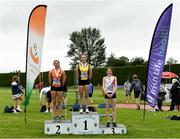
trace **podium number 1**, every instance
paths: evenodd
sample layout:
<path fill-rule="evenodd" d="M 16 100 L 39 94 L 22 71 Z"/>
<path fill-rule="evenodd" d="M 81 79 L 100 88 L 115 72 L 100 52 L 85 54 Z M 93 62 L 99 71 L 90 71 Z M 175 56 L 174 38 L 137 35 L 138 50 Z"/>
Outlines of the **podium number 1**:
<path fill-rule="evenodd" d="M 87 127 L 87 120 L 86 120 L 83 122 L 85 126 L 84 129 L 84 130 L 88 130 Z"/>

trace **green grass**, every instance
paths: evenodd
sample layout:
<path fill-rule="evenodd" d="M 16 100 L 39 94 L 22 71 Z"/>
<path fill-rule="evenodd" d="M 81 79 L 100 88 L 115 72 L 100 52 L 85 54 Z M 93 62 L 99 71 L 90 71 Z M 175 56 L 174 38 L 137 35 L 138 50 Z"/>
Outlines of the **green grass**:
<path fill-rule="evenodd" d="M 146 117 L 143 123 L 143 110 L 138 111 L 134 109 L 127 109 L 117 108 L 117 123 L 124 124 L 127 128 L 127 134 L 123 135 L 44 135 L 44 121 L 52 118 L 50 113 L 40 113 L 39 95 L 37 90 L 34 90 L 31 97 L 30 104 L 27 110 L 27 124 L 25 124 L 24 116 L 25 117 L 24 113 L 19 113 L 15 115 L 11 113 L 12 114 L 3 113 L 4 106 L 8 105 L 12 105 L 11 94 L 10 88 L 0 88 L 0 138 L 17 138 L 24 137 L 29 138 L 33 137 L 42 138 L 74 138 L 79 137 L 83 138 L 87 137 L 92 138 L 113 138 L 111 137 L 118 138 L 129 138 L 133 137 L 144 138 L 180 138 L 180 121 L 172 121 L 165 118 L 168 115 L 180 115 L 180 112 L 154 112 L 156 113 L 146 111 Z M 105 101 L 101 95 L 101 89 L 96 87 L 93 97 L 96 105 Z M 117 91 L 117 103 L 123 103 L 124 99 L 124 91 L 121 89 Z M 72 92 L 68 92 L 68 104 L 71 105 L 75 103 L 75 94 Z M 100 120 L 101 125 L 106 123 L 105 118 Z M 68 120 L 71 116 L 71 111 L 68 111 Z M 103 114 L 104 109 L 99 111 Z M 68 107 L 70 110 L 70 106 Z"/>

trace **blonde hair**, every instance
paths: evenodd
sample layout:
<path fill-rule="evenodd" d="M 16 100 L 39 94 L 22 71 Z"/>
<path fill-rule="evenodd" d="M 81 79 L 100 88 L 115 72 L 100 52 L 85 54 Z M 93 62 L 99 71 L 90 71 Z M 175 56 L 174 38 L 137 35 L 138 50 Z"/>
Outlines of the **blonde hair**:
<path fill-rule="evenodd" d="M 16 75 L 15 74 L 12 78 L 12 80 L 13 82 L 18 80 L 20 78 Z"/>

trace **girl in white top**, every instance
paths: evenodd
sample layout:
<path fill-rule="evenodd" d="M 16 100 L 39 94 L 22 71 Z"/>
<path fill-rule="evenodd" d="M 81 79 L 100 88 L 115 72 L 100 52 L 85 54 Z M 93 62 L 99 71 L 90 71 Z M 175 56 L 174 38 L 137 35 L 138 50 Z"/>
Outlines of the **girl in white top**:
<path fill-rule="evenodd" d="M 126 103 L 130 103 L 129 102 L 131 99 L 131 93 L 130 92 L 131 84 L 128 79 L 127 80 L 124 84 L 125 93 L 125 97 Z"/>
<path fill-rule="evenodd" d="M 43 96 L 47 97 L 46 98 L 46 111 L 44 112 L 48 112 L 52 110 L 50 109 L 51 107 L 51 87 L 49 86 L 50 87 L 45 87 L 41 89 L 40 94 L 40 104 L 42 109 L 43 103 L 44 105 L 43 100 L 44 100 Z"/>
<path fill-rule="evenodd" d="M 112 70 L 113 69 L 109 68 L 107 70 L 107 77 L 106 75 L 103 79 L 102 88 L 105 95 L 106 112 L 107 120 L 107 125 L 105 126 L 110 127 L 109 113 L 109 109 L 110 101 L 111 99 L 112 107 L 112 113 L 113 123 L 112 123 L 114 127 L 118 126 L 116 124 L 116 92 L 115 92 L 117 88 L 117 80 L 116 76 L 112 76 Z"/>

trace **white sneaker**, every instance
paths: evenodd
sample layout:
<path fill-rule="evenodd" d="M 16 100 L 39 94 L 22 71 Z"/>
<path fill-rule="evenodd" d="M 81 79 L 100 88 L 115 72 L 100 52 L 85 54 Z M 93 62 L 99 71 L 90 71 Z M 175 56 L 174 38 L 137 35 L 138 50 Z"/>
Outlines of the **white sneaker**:
<path fill-rule="evenodd" d="M 46 110 L 45 113 L 48 113 L 50 111 Z"/>
<path fill-rule="evenodd" d="M 18 111 L 22 112 L 21 108 L 20 110 L 20 105 L 17 105 L 19 106 L 15 109 Z"/>
<path fill-rule="evenodd" d="M 86 113 L 89 113 L 89 111 L 90 110 L 86 109 Z"/>
<path fill-rule="evenodd" d="M 53 112 L 51 108 L 50 110 L 51 114 Z"/>
<path fill-rule="evenodd" d="M 83 112 L 83 109 L 80 109 L 80 114 L 84 113 Z"/>
<path fill-rule="evenodd" d="M 23 111 L 19 108 L 16 108 L 17 111 L 21 112 Z"/>
<path fill-rule="evenodd" d="M 13 111 L 15 115 L 17 113 L 18 112 L 14 109 Z"/>
<path fill-rule="evenodd" d="M 156 112 L 156 110 L 154 109 L 150 109 L 149 112 Z"/>

